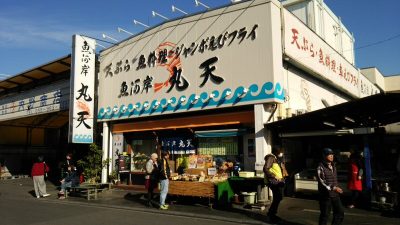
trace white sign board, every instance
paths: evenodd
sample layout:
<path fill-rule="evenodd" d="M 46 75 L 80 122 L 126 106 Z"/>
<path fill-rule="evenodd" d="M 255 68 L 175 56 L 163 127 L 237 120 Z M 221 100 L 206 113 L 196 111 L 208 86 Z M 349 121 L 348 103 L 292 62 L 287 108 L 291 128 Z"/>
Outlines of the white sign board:
<path fill-rule="evenodd" d="M 100 56 L 99 87 L 99 108 L 98 119 L 104 121 L 191 111 L 269 102 L 283 102 L 284 96 L 280 81 L 275 78 L 281 75 L 281 61 L 273 59 L 282 55 L 272 57 L 274 48 L 281 50 L 280 44 L 274 36 L 280 38 L 279 7 L 267 1 L 250 1 L 168 22 L 147 31 L 102 52 Z M 270 24 L 277 23 L 276 27 Z"/>
<path fill-rule="evenodd" d="M 289 56 L 291 59 L 317 74 L 323 79 L 331 82 L 336 86 L 347 92 L 355 97 L 359 97 L 359 71 L 351 64 L 309 28 L 297 18 L 287 10 L 284 10 L 284 53 Z"/>
<path fill-rule="evenodd" d="M 72 63 L 71 72 L 71 85 L 70 118 L 69 141 L 73 143 L 93 143 L 93 134 L 94 118 L 95 114 L 94 109 L 95 71 L 95 40 L 78 35 L 73 35 L 73 42 Z"/>
<path fill-rule="evenodd" d="M 21 118 L 36 115 L 48 113 L 55 112 L 68 109 L 69 99 L 69 81 L 62 81 L 64 82 L 59 82 L 46 86 L 37 89 L 33 89 L 19 94 L 18 95 L 0 100 L 0 121 L 4 121 L 8 120 Z"/>
<path fill-rule="evenodd" d="M 111 163 L 112 165 L 112 170 L 118 170 L 118 168 L 116 168 L 116 163 L 120 154 L 122 154 L 124 151 L 124 138 L 123 134 L 113 134 L 112 141 L 113 139 L 112 152 L 112 156 L 110 157 L 112 161 Z"/>

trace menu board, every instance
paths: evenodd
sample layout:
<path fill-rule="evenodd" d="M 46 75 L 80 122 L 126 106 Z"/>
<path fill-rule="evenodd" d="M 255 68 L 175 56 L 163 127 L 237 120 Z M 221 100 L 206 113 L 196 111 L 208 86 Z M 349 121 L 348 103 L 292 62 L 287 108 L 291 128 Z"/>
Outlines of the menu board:
<path fill-rule="evenodd" d="M 199 144 L 198 153 L 202 155 L 238 155 L 238 144 L 237 137 L 220 137 L 216 138 L 199 138 Z"/>

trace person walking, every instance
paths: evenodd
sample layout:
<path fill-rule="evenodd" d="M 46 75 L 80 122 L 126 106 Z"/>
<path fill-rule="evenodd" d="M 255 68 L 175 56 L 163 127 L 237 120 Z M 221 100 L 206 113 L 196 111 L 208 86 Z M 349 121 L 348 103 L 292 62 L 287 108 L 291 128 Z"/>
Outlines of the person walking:
<path fill-rule="evenodd" d="M 284 178 L 282 173 L 282 169 L 277 161 L 277 157 L 273 154 L 268 154 L 264 157 L 265 163 L 263 169 L 265 182 L 272 192 L 273 196 L 273 200 L 267 214 L 270 222 L 276 222 L 281 219 L 277 215 L 278 208 L 280 203 L 283 198 Z"/>
<path fill-rule="evenodd" d="M 169 164 L 168 162 L 170 154 L 169 151 L 165 151 L 161 153 L 161 158 L 159 166 L 160 170 L 160 209 L 164 210 L 168 209 L 168 206 L 165 202 L 168 191 L 169 186 L 170 170 Z"/>
<path fill-rule="evenodd" d="M 145 184 L 145 186 L 148 192 L 147 197 L 147 204 L 149 207 L 153 207 L 152 202 L 154 191 L 158 184 L 159 178 L 159 170 L 157 161 L 159 156 L 155 153 L 153 153 L 148 161 L 147 161 L 145 169 L 146 169 Z"/>
<path fill-rule="evenodd" d="M 46 188 L 45 178 L 45 174 L 50 170 L 48 166 L 45 162 L 43 156 L 38 156 L 37 160 L 38 161 L 34 163 L 32 167 L 31 174 L 33 181 L 36 198 L 45 197 L 47 197 L 51 195 L 47 193 Z"/>
<path fill-rule="evenodd" d="M 323 160 L 319 164 L 317 168 L 318 186 L 319 198 L 320 212 L 319 221 L 319 225 L 326 225 L 332 208 L 333 208 L 333 214 L 332 225 L 339 225 L 343 223 L 344 217 L 344 210 L 341 202 L 340 195 L 344 191 L 338 186 L 337 173 L 336 167 L 334 161 L 334 153 L 332 149 L 328 148 L 323 148 Z"/>
<path fill-rule="evenodd" d="M 357 200 L 359 197 L 362 191 L 362 182 L 363 170 L 361 160 L 361 154 L 359 153 L 352 153 L 350 156 L 349 162 L 348 175 L 348 181 L 347 185 L 349 190 L 351 190 L 352 193 L 351 202 L 348 206 L 348 208 L 354 208 Z"/>

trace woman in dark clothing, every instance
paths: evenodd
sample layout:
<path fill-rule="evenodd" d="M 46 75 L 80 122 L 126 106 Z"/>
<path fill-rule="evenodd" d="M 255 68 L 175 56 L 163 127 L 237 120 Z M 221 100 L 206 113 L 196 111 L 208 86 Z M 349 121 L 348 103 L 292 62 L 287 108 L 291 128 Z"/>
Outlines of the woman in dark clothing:
<path fill-rule="evenodd" d="M 319 195 L 320 199 L 320 210 L 319 225 L 326 225 L 330 214 L 331 208 L 333 208 L 333 216 L 332 225 L 338 225 L 342 224 L 344 217 L 344 210 L 341 202 L 340 195 L 344 192 L 338 185 L 337 174 L 336 167 L 333 161 L 334 159 L 334 155 L 333 151 L 329 148 L 325 148 L 323 151 L 323 156 L 324 158 L 317 168 L 318 186 Z"/>

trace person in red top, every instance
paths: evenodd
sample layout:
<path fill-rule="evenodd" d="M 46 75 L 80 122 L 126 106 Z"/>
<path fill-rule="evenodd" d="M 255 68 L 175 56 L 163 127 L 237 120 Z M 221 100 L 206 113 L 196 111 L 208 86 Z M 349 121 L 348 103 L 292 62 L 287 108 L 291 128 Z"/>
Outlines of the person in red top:
<path fill-rule="evenodd" d="M 354 208 L 355 206 L 356 201 L 362 191 L 362 180 L 363 172 L 360 153 L 352 153 L 349 160 L 348 177 L 348 189 L 351 190 L 352 194 L 351 202 L 348 206 L 348 208 Z"/>
<path fill-rule="evenodd" d="M 43 156 L 39 156 L 37 160 L 38 161 L 34 163 L 32 167 L 31 174 L 33 180 L 35 193 L 37 198 L 50 196 L 51 195 L 47 193 L 46 188 L 46 184 L 44 179 L 45 173 L 49 172 L 49 168 L 47 165 L 44 161 L 44 157 Z"/>

